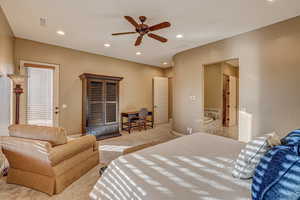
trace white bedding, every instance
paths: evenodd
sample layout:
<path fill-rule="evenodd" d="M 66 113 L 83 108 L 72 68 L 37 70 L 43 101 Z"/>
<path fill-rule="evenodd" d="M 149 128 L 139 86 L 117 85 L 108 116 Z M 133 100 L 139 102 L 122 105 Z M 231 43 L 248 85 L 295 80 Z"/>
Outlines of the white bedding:
<path fill-rule="evenodd" d="M 166 143 L 151 147 L 119 158 L 113 161 L 96 184 L 90 194 L 90 198 L 94 200 L 98 199 L 105 200 L 127 200 L 131 199 L 138 200 L 191 200 L 195 199 L 208 200 L 246 200 L 250 199 L 250 181 L 236 179 L 231 176 L 231 170 L 234 161 L 245 144 L 226 138 L 208 134 L 199 133 L 179 138 Z"/>

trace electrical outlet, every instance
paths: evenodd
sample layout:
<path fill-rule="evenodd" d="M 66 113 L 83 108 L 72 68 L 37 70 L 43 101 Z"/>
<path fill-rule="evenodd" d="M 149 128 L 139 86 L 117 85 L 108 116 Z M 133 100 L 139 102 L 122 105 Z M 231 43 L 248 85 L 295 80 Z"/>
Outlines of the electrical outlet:
<path fill-rule="evenodd" d="M 187 131 L 188 135 L 191 135 L 192 133 L 192 128 L 189 128 L 188 126 Z"/>

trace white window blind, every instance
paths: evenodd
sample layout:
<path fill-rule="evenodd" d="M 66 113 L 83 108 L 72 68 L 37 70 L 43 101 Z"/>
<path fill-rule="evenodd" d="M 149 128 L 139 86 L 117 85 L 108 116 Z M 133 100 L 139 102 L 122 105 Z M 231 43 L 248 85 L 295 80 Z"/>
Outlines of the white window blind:
<path fill-rule="evenodd" d="M 53 80 L 54 72 L 52 69 L 42 68 L 26 67 L 26 72 L 28 77 L 27 82 L 27 96 L 26 109 L 25 107 L 26 113 L 26 120 L 27 124 L 36 125 L 53 126 L 54 122 L 53 121 Z"/>

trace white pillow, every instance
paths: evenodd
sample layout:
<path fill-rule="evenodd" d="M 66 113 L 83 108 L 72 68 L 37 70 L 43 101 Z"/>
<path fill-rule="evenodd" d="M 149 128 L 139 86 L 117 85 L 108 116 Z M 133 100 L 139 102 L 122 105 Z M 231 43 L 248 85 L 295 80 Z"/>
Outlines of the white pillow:
<path fill-rule="evenodd" d="M 4 175 L 5 171 L 9 166 L 8 162 L 4 154 L 2 152 L 0 148 L 0 177 L 2 177 Z"/>
<path fill-rule="evenodd" d="M 269 149 L 273 146 L 279 145 L 280 144 L 280 140 L 276 133 L 271 133 L 260 137 L 258 137 L 254 139 L 248 143 L 247 144 L 244 149 L 242 149 L 236 161 L 235 162 L 234 167 L 232 173 L 233 177 L 243 179 L 248 179 L 253 177 L 254 171 L 257 165 L 259 164 L 260 160 Z"/>

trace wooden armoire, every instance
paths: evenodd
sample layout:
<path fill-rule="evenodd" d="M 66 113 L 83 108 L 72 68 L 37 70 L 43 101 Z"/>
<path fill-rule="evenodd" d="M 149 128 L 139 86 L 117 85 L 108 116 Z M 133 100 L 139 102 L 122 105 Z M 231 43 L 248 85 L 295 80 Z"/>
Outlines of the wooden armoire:
<path fill-rule="evenodd" d="M 124 78 L 120 77 L 115 77 L 85 73 L 79 76 L 82 81 L 82 135 L 89 134 L 95 135 L 98 140 L 101 139 L 118 136 L 120 135 L 119 130 L 119 82 Z"/>

